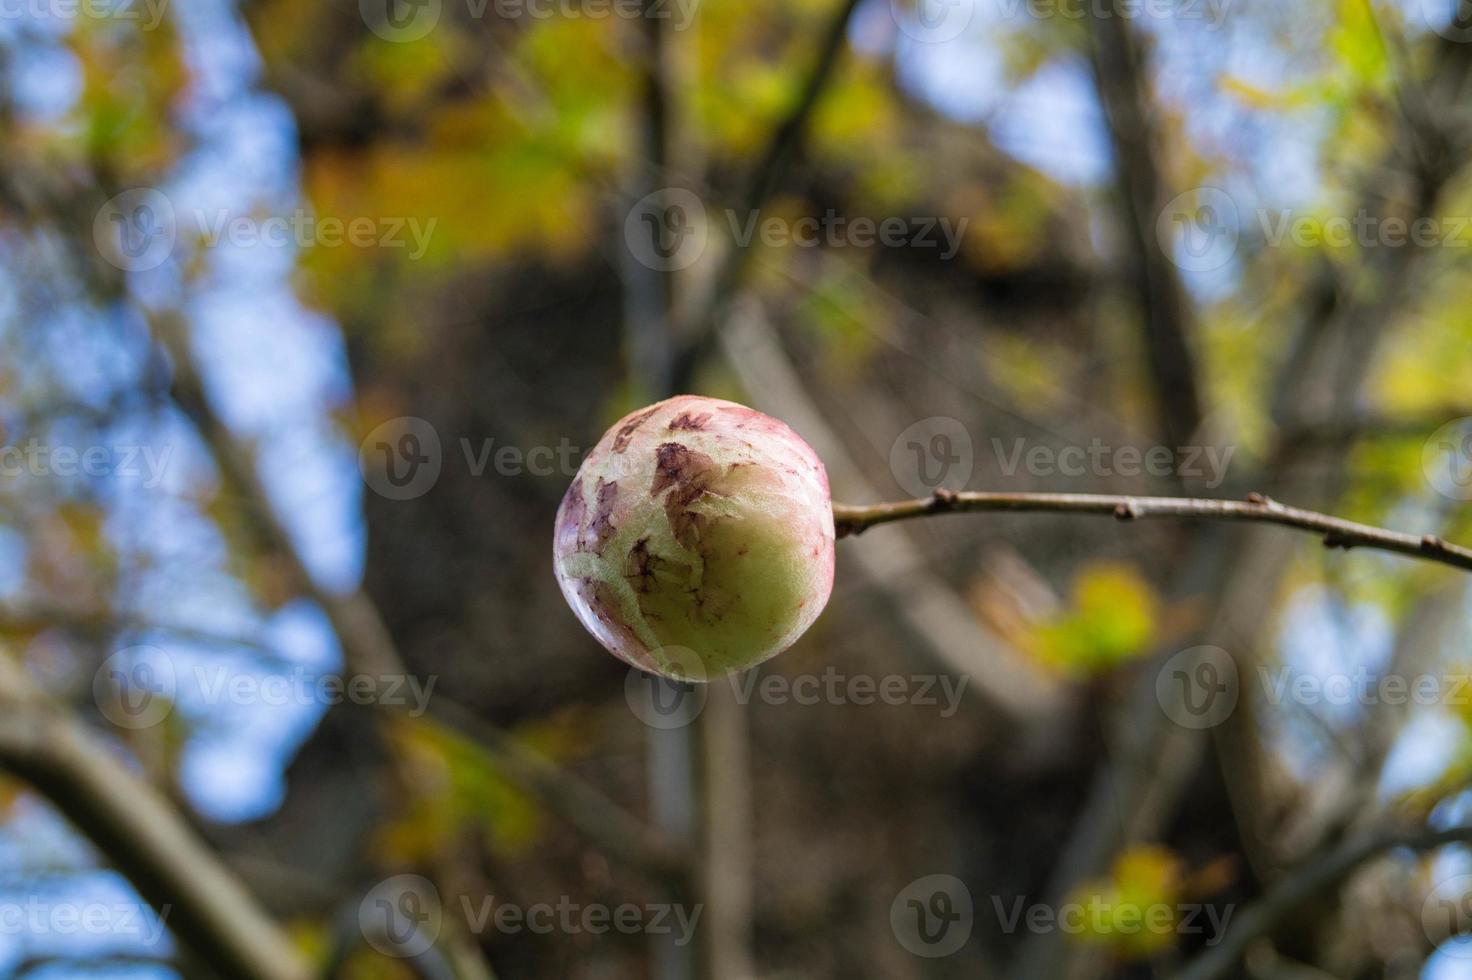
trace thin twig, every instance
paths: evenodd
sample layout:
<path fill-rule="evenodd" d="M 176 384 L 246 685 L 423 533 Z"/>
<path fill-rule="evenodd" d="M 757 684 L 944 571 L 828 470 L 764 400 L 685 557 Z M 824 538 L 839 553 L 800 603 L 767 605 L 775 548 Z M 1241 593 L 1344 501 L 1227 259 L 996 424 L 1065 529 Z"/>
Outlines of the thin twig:
<path fill-rule="evenodd" d="M 1285 505 L 1260 494 L 1251 494 L 1244 500 L 1059 493 L 938 492 L 933 497 L 863 506 L 833 505 L 837 536 L 856 535 L 875 525 L 944 513 L 998 511 L 1068 513 L 1104 515 L 1123 520 L 1169 517 L 1276 524 L 1322 535 L 1325 546 L 1335 548 L 1361 547 L 1391 552 L 1472 571 L 1472 550 L 1450 543 L 1432 534 L 1418 535 L 1396 532 Z"/>

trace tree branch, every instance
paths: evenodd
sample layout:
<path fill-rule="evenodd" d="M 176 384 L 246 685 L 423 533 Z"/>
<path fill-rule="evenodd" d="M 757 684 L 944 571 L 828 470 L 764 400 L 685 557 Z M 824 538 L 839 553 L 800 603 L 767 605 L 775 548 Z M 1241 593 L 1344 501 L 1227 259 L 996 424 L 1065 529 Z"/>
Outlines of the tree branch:
<path fill-rule="evenodd" d="M 1407 847 L 1421 853 L 1443 845 L 1472 841 L 1472 827 L 1460 827 L 1448 830 L 1427 832 L 1381 831 L 1349 840 L 1330 850 L 1278 883 L 1265 897 L 1250 906 L 1235 919 L 1235 926 L 1219 944 L 1200 956 L 1177 976 L 1175 980 L 1214 980 L 1228 974 L 1254 941 L 1268 933 L 1303 904 L 1345 880 L 1366 862 L 1396 847 Z"/>
<path fill-rule="evenodd" d="M 671 395 L 673 361 L 672 318 L 674 279 L 672 271 L 654 267 L 640 260 L 631 249 L 622 249 L 620 275 L 623 288 L 623 312 L 629 381 L 651 401 Z M 668 74 L 668 54 L 663 19 L 654 7 L 660 0 L 645 0 L 640 20 L 643 55 L 640 64 L 641 104 L 639 139 L 643 164 L 636 176 L 631 198 L 638 199 L 664 195 L 664 184 L 670 179 L 672 144 L 672 103 Z M 661 231 L 650 229 L 651 244 L 656 250 L 661 243 Z M 662 214 L 668 203 L 661 200 L 659 209 Z"/>
<path fill-rule="evenodd" d="M 607 855 L 637 869 L 681 893 L 688 893 L 696 874 L 696 858 L 676 840 L 634 816 L 591 785 L 575 777 L 500 728 L 489 723 L 459 703 L 437 695 L 428 717 L 468 740 L 492 757 L 504 774 L 535 796 L 552 813 L 560 817 Z"/>
<path fill-rule="evenodd" d="M 1259 494 L 1251 494 L 1243 501 L 1213 499 L 1060 493 L 941 492 L 930 498 L 863 506 L 833 505 L 837 536 L 857 535 L 875 525 L 944 513 L 996 511 L 1069 513 L 1113 516 L 1122 521 L 1159 517 L 1194 518 L 1274 524 L 1323 535 L 1324 545 L 1333 548 L 1361 547 L 1391 552 L 1472 571 L 1472 551 L 1429 534 L 1420 536 L 1392 531 L 1285 505 Z"/>
<path fill-rule="evenodd" d="M 404 675 L 409 671 L 375 602 L 360 588 L 344 595 L 327 591 L 313 580 L 287 530 L 276 515 L 249 453 L 213 410 L 207 399 L 179 323 L 169 318 L 154 318 L 153 329 L 174 363 L 173 397 L 200 433 L 231 489 L 237 494 L 263 544 L 287 559 L 300 590 L 322 608 L 342 646 L 346 673 L 373 675 Z M 510 777 L 607 854 L 667 884 L 685 883 L 692 874 L 695 862 L 686 849 L 649 826 L 592 787 L 521 744 L 514 737 L 443 695 L 435 695 L 428 715 L 482 750 Z M 374 702 L 385 713 L 401 712 L 405 706 Z"/>
<path fill-rule="evenodd" d="M 1143 41 L 1127 18 L 1098 10 L 1089 20 L 1091 39 L 1090 52 L 1100 100 L 1105 109 L 1116 159 L 1115 175 L 1128 243 L 1129 275 L 1143 324 L 1146 352 L 1156 393 L 1158 418 L 1163 437 L 1175 445 L 1188 445 L 1201 425 L 1204 411 L 1196 361 L 1191 344 L 1192 310 L 1176 267 L 1155 235 L 1156 219 L 1171 196 L 1162 173 L 1155 122 L 1158 111 L 1152 95 Z"/>
<path fill-rule="evenodd" d="M 853 560 L 861 576 L 874 586 L 912 646 L 945 670 L 974 678 L 967 692 L 1023 730 L 1041 736 L 1053 719 L 1067 714 L 1067 691 L 1042 674 L 1029 669 L 1003 636 L 979 620 L 945 580 L 928 566 L 921 548 L 902 535 L 884 549 L 858 549 Z M 810 443 L 825 462 L 833 486 L 862 494 L 873 490 L 862 469 L 829 424 L 785 352 L 759 301 L 741 303 L 719 335 L 726 358 L 758 408 L 786 421 Z"/>
<path fill-rule="evenodd" d="M 764 205 L 784 176 L 822 93 L 834 73 L 850 23 L 860 0 L 843 0 L 825 29 L 816 59 L 797 100 L 775 129 L 739 200 L 740 214 L 749 216 Z M 740 243 L 733 243 L 721 260 L 708 292 L 681 335 L 683 346 L 677 353 L 673 367 L 673 384 L 676 391 L 688 390 L 696 367 L 717 343 L 717 326 L 740 283 L 749 250 Z"/>
<path fill-rule="evenodd" d="M 110 751 L 28 684 L 19 667 L 0 657 L 0 767 L 15 773 L 47 797 L 135 887 L 142 898 L 156 910 L 183 947 L 209 965 L 212 974 L 231 980 L 303 980 L 309 971 L 295 949 L 250 895 L 154 788 L 119 763 Z"/>

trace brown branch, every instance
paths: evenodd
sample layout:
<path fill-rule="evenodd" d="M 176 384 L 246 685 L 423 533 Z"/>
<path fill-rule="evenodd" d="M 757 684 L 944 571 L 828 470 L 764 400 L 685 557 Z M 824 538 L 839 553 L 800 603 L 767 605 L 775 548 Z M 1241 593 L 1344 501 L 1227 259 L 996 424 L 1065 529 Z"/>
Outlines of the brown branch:
<path fill-rule="evenodd" d="M 28 602 L 18 604 L 0 603 L 0 633 L 22 633 L 56 629 L 90 640 L 125 632 L 166 634 L 173 640 L 205 646 L 243 649 L 259 660 L 276 666 L 289 666 L 292 662 L 255 636 L 215 630 L 193 624 L 146 616 L 135 611 L 77 607 L 49 602 Z"/>
<path fill-rule="evenodd" d="M 1472 571 L 1472 551 L 1429 534 L 1420 536 L 1392 531 L 1285 505 L 1259 494 L 1251 494 L 1243 501 L 1214 499 L 1063 493 L 938 492 L 930 498 L 863 506 L 833 505 L 837 536 L 857 535 L 871 527 L 895 521 L 952 512 L 1040 512 L 1107 515 L 1123 521 L 1161 517 L 1191 518 L 1276 524 L 1322 535 L 1325 546 L 1333 548 L 1368 548 L 1396 553 Z"/>
<path fill-rule="evenodd" d="M 673 364 L 673 317 L 674 273 L 642 262 L 631 249 L 623 249 L 620 276 L 623 287 L 623 314 L 629 378 L 639 392 L 653 401 L 675 393 L 671 388 Z M 641 104 L 639 139 L 643 161 L 631 195 L 634 199 L 661 198 L 671 170 L 673 108 L 669 80 L 669 56 L 663 21 L 656 8 L 658 0 L 645 0 L 640 21 L 643 50 L 640 65 Z M 651 244 L 656 250 L 661 243 L 661 231 L 650 228 Z M 668 202 L 659 201 L 659 212 L 664 212 Z"/>
<path fill-rule="evenodd" d="M 1303 904 L 1342 882 L 1368 861 L 1394 848 L 1403 846 L 1422 853 L 1443 845 L 1472 841 L 1472 827 L 1460 827 L 1447 830 L 1428 832 L 1381 831 L 1346 841 L 1280 881 L 1266 896 L 1243 911 L 1220 943 L 1203 954 L 1177 975 L 1176 980 L 1212 980 L 1227 975 L 1255 940 L 1269 933 Z"/>
<path fill-rule="evenodd" d="M 1278 457 L 1305 449 L 1347 449 L 1362 441 L 1405 439 L 1423 439 L 1451 420 L 1472 417 L 1472 404 L 1449 402 L 1433 408 L 1411 414 L 1380 412 L 1365 412 L 1325 421 L 1317 425 L 1283 430 L 1278 435 Z"/>
<path fill-rule="evenodd" d="M 314 582 L 287 530 L 277 517 L 257 476 L 251 456 L 210 406 L 182 333 L 182 324 L 168 318 L 154 318 L 154 331 L 174 362 L 174 399 L 196 427 L 214 457 L 224 479 L 237 496 L 261 542 L 287 560 L 299 589 L 323 609 L 343 649 L 346 673 L 370 675 L 404 675 L 409 671 L 376 604 L 361 588 L 346 594 L 331 593 Z M 550 811 L 570 824 L 604 853 L 673 887 L 689 881 L 696 861 L 682 848 L 592 787 L 521 744 L 513 736 L 442 695 L 435 694 L 427 716 L 466 738 Z M 374 702 L 385 713 L 402 712 L 406 706 Z"/>
<path fill-rule="evenodd" d="M 860 0 L 841 0 L 841 4 L 825 28 L 818 54 L 795 103 L 773 131 L 768 143 L 752 174 L 739 202 L 740 214 L 749 215 L 759 210 L 770 197 L 785 175 L 821 95 L 831 79 L 843 48 L 849 26 Z M 719 321 L 737 292 L 749 252 L 743 244 L 734 242 L 717 267 L 707 295 L 685 329 L 681 331 L 683 346 L 677 353 L 673 367 L 673 384 L 677 391 L 688 390 L 696 366 L 716 346 Z"/>
<path fill-rule="evenodd" d="M 459 703 L 436 695 L 429 717 L 467 739 L 490 756 L 505 775 L 535 796 L 551 813 L 556 814 L 607 855 L 645 873 L 679 893 L 688 893 L 696 876 L 695 859 L 685 847 L 651 825 L 646 824 L 587 783 L 576 778 L 499 727 L 490 724 Z"/>
<path fill-rule="evenodd" d="M 183 947 L 225 980 L 301 980 L 309 975 L 305 963 L 252 896 L 176 812 L 164 796 L 115 759 L 112 752 L 33 688 L 15 665 L 0 657 L 0 766 L 35 786 L 129 880 L 142 898 L 154 908 Z"/>
<path fill-rule="evenodd" d="M 403 675 L 408 671 L 378 607 L 361 588 L 346 594 L 332 593 L 315 583 L 256 473 L 253 456 L 221 420 L 208 400 L 188 346 L 184 325 L 177 315 L 154 313 L 137 308 L 173 365 L 171 398 L 198 431 L 229 490 L 233 492 L 258 543 L 285 559 L 295 586 L 323 609 L 343 650 L 346 672 L 370 675 Z M 428 715 L 474 744 L 512 779 L 604 853 L 672 888 L 681 887 L 697 874 L 695 857 L 591 786 L 517 741 L 513 736 L 438 693 Z M 51 783 L 35 783 L 131 879 L 145 898 L 153 898 L 132 874 L 141 861 L 140 874 L 148 874 L 151 855 L 134 853 L 127 838 L 94 836 L 92 825 L 72 812 L 73 799 L 51 794 Z M 95 253 L 79 248 L 72 260 L 80 277 L 101 296 L 119 296 L 116 272 Z M 94 213 L 97 202 L 53 192 L 46 184 L 47 202 L 56 212 L 67 215 Z M 29 760 L 22 751 L 0 741 L 0 766 L 29 779 Z M 0 196 L 14 186 L 14 171 L 0 171 Z M 0 740 L 10 734 L 11 722 L 0 705 Z M 376 703 L 386 713 L 399 707 Z M 46 621 L 68 626 L 61 616 Z M 180 914 L 177 910 L 168 924 L 173 925 Z"/>
<path fill-rule="evenodd" d="M 232 980 L 297 980 L 309 976 L 308 966 L 285 934 L 279 930 L 259 903 L 189 825 L 168 798 L 117 760 L 111 750 L 31 685 L 21 669 L 0 654 L 0 768 L 25 781 L 44 797 L 127 879 L 143 900 L 153 907 L 186 952 L 199 959 L 210 975 Z M 95 213 L 81 194 L 52 200 L 50 184 L 38 180 L 33 188 L 17 166 L 0 173 L 0 196 L 21 201 L 23 213 L 37 220 L 50 213 L 66 216 Z M 112 296 L 117 282 L 100 257 L 79 247 L 86 235 L 69 237 L 79 276 L 102 296 Z M 43 212 L 35 205 L 43 196 L 51 206 Z"/>
<path fill-rule="evenodd" d="M 1205 416 L 1197 366 L 1191 343 L 1192 309 L 1175 264 L 1156 237 L 1156 219 L 1171 196 L 1164 178 L 1156 122 L 1159 111 L 1152 93 L 1144 42 L 1128 18 L 1101 11 L 1089 19 L 1091 57 L 1099 98 L 1105 109 L 1117 163 L 1115 176 L 1128 244 L 1129 277 L 1143 327 L 1145 347 L 1157 401 L 1158 418 L 1163 436 L 1174 445 L 1186 445 L 1193 439 Z"/>
<path fill-rule="evenodd" d="M 1291 434 L 1332 425 L 1336 419 L 1354 416 L 1381 339 L 1412 297 L 1427 248 L 1366 249 L 1363 263 L 1350 268 L 1326 260 L 1302 292 L 1292 345 L 1275 378 L 1270 412 L 1280 431 L 1276 446 L 1266 454 L 1262 477 L 1280 497 L 1310 502 L 1329 499 L 1344 481 L 1344 455 L 1314 444 L 1292 446 Z M 1132 746 L 1128 760 L 1106 763 L 1083 816 L 1076 824 L 1056 880 L 1061 895 L 1079 879 L 1103 872 L 1112 853 L 1125 841 L 1160 838 L 1180 810 L 1188 782 L 1206 762 L 1206 736 L 1174 727 L 1162 713 L 1140 710 L 1153 702 L 1152 678 L 1143 675 L 1130 703 L 1121 708 L 1120 719 Z M 1287 535 L 1251 535 L 1246 547 L 1222 555 L 1219 538 L 1201 537 L 1174 574 L 1177 592 L 1214 596 L 1213 610 L 1204 614 L 1208 636 L 1250 636 L 1259 629 L 1292 553 Z M 1382 217 L 1397 215 L 1408 222 L 1435 213 L 1447 184 L 1467 155 L 1469 130 L 1452 112 L 1440 112 L 1437 119 L 1406 120 L 1387 135 L 1387 156 L 1363 182 L 1359 210 Z M 1260 746 L 1249 706 L 1216 732 L 1217 757 L 1232 795 L 1241 797 L 1237 833 L 1249 858 L 1271 831 L 1245 816 L 1271 810 L 1246 801 L 1262 796 Z M 1431 41 L 1437 50 L 1422 82 L 1433 94 L 1427 104 L 1438 107 L 1465 104 L 1472 58 L 1466 44 Z M 1065 974 L 1056 943 L 1041 956 L 1024 959 L 1016 977 L 1037 980 Z M 1431 168 L 1410 162 L 1406 147 L 1427 145 L 1417 128 L 1430 125 L 1429 143 L 1449 148 Z M 1056 932 L 1035 935 L 1039 948 L 1058 937 Z"/>

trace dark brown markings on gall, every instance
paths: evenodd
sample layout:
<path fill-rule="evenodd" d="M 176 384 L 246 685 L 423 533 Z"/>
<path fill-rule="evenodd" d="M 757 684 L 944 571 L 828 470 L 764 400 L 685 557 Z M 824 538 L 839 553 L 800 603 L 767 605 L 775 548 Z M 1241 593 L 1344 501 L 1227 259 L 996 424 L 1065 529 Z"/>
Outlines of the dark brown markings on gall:
<path fill-rule="evenodd" d="M 705 429 L 711 420 L 711 413 L 707 412 L 696 414 L 689 412 L 682 412 L 669 423 L 668 430 L 673 431 L 685 430 L 690 431 L 701 431 Z"/>
<path fill-rule="evenodd" d="M 586 507 L 583 495 L 582 478 L 577 478 L 565 493 L 560 510 L 556 536 L 558 549 L 562 552 L 584 551 L 583 526 L 586 513 Z"/>
<path fill-rule="evenodd" d="M 612 452 L 621 453 L 625 451 L 635 432 L 647 419 L 657 411 L 658 405 L 645 410 L 634 416 L 622 425 L 616 434 L 612 446 Z"/>
<path fill-rule="evenodd" d="M 617 481 L 609 481 L 599 478 L 595 490 L 597 499 L 594 517 L 589 529 L 594 536 L 595 546 L 590 550 L 601 554 L 605 545 L 617 530 L 611 520 L 612 513 L 618 490 Z"/>
<path fill-rule="evenodd" d="M 711 457 L 679 443 L 667 442 L 656 447 L 656 472 L 651 491 L 655 496 L 672 486 L 684 488 L 696 486 L 703 490 L 719 467 Z"/>
<path fill-rule="evenodd" d="M 652 595 L 658 587 L 661 579 L 689 579 L 693 573 L 689 565 L 650 551 L 648 537 L 639 540 L 630 550 L 625 562 L 624 576 L 639 597 L 639 607 L 646 620 L 658 622 L 663 619 L 656 606 L 652 607 L 644 598 Z"/>
<path fill-rule="evenodd" d="M 691 505 L 702 496 L 713 491 L 713 486 L 720 473 L 720 466 L 709 456 L 678 443 L 662 443 L 656 450 L 656 472 L 650 494 L 657 497 L 666 490 L 670 491 L 665 500 L 666 515 L 677 541 L 688 548 L 696 548 L 708 518 L 690 510 Z"/>
<path fill-rule="evenodd" d="M 648 537 L 639 539 L 631 549 L 626 564 L 625 575 L 630 581 L 636 592 L 645 593 L 652 591 L 655 581 L 655 566 L 658 559 L 648 549 Z"/>

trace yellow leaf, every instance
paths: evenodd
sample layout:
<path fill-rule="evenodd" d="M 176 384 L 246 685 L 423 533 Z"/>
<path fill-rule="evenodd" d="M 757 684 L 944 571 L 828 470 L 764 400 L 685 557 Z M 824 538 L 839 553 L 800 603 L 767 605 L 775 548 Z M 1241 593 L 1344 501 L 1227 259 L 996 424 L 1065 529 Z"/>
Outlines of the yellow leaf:
<path fill-rule="evenodd" d="M 1100 562 L 1087 566 L 1076 576 L 1068 609 L 1059 618 L 1039 628 L 1036 646 L 1041 657 L 1071 673 L 1097 673 L 1147 653 L 1156 634 L 1159 617 L 1158 601 L 1149 585 L 1133 567 L 1125 564 Z"/>

